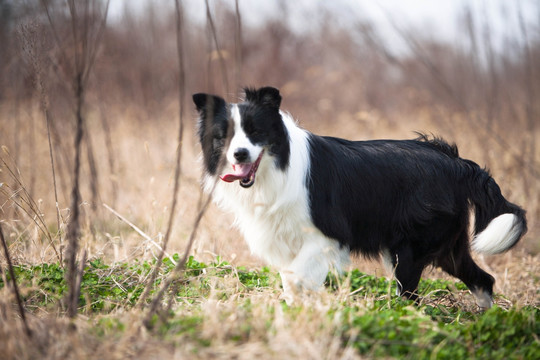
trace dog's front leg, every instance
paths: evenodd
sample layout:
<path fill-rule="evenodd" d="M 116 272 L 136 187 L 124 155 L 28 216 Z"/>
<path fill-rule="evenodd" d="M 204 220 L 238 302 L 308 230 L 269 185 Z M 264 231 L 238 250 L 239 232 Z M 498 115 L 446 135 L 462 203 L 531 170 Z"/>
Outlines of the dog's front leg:
<path fill-rule="evenodd" d="M 288 305 L 292 305 L 299 296 L 303 291 L 302 287 L 301 282 L 297 275 L 290 270 L 281 270 L 280 275 L 282 280 L 283 292 L 280 298 L 284 300 Z"/>
<path fill-rule="evenodd" d="M 329 271 L 334 267 L 337 271 L 341 271 L 344 263 L 348 261 L 348 251 L 340 248 L 338 244 L 332 240 L 325 238 L 309 238 L 305 240 L 299 252 L 288 267 L 280 271 L 284 292 L 282 298 L 289 304 L 307 291 L 317 291 L 322 287 Z"/>

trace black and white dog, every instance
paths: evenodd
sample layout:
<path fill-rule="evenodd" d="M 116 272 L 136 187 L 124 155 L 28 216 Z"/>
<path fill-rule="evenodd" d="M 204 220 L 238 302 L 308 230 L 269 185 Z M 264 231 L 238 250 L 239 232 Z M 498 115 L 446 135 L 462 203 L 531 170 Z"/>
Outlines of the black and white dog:
<path fill-rule="evenodd" d="M 412 140 L 348 141 L 340 138 L 317 136 L 299 127 L 289 114 L 280 110 L 281 97 L 277 88 L 266 87 L 258 89 L 245 89 L 245 101 L 231 105 L 216 95 L 194 94 L 193 99 L 199 113 L 199 132 L 205 170 L 203 183 L 207 191 L 214 189 L 213 198 L 222 208 L 236 215 L 236 224 L 243 234 L 252 252 L 280 270 L 286 299 L 291 300 L 296 291 L 303 288 L 316 290 L 323 284 L 330 269 L 340 270 L 348 264 L 350 252 L 358 252 L 370 258 L 381 256 L 386 267 L 395 273 L 400 294 L 413 299 L 424 267 L 432 264 L 461 279 L 474 294 L 480 307 L 491 307 L 494 278 L 480 268 L 471 257 L 469 248 L 481 253 L 494 254 L 504 252 L 515 245 L 527 230 L 524 210 L 506 200 L 490 174 L 471 161 L 459 157 L 457 147 L 437 138 L 429 139 L 425 136 Z M 475 218 L 474 237 L 469 245 L 469 209 L 474 209 Z"/>

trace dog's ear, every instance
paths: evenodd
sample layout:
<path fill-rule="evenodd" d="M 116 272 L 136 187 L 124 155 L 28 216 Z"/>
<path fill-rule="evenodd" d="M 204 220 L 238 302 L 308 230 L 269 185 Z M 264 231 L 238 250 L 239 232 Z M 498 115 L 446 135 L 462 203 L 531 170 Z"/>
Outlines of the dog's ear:
<path fill-rule="evenodd" d="M 196 93 L 192 97 L 199 114 L 198 125 L 198 131 L 200 138 L 201 144 L 204 144 L 206 138 L 211 139 L 211 133 L 206 134 L 212 129 L 214 124 L 222 120 L 226 122 L 227 120 L 227 105 L 224 99 L 220 97 L 203 93 Z"/>
<path fill-rule="evenodd" d="M 244 89 L 247 101 L 279 109 L 281 102 L 281 96 L 278 89 L 271 87 L 265 87 L 254 90 L 256 89 L 246 88 Z"/>
<path fill-rule="evenodd" d="M 208 110 L 216 107 L 225 103 L 224 99 L 217 96 L 203 93 L 197 93 L 192 96 L 194 102 L 199 113 L 208 112 Z"/>
<path fill-rule="evenodd" d="M 205 107 L 207 98 L 209 95 L 202 93 L 196 93 L 198 94 L 193 94 L 192 99 L 193 97 L 193 102 L 195 103 L 196 107 L 199 112 Z"/>

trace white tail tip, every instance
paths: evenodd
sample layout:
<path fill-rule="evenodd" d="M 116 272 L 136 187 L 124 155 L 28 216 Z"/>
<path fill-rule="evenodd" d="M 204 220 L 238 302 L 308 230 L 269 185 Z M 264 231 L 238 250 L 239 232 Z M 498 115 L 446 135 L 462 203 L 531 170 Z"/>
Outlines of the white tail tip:
<path fill-rule="evenodd" d="M 473 251 L 486 254 L 497 254 L 505 251 L 515 244 L 516 241 L 521 234 L 522 230 L 521 226 L 518 221 L 518 217 L 513 214 L 507 213 L 499 216 L 493 219 L 484 230 L 473 239 L 471 247 Z"/>

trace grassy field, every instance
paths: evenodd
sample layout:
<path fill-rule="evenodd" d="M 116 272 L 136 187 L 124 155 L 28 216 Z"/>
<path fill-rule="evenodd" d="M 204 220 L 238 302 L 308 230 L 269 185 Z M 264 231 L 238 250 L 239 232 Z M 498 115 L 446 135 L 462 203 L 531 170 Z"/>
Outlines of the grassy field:
<path fill-rule="evenodd" d="M 168 253 L 175 254 L 165 258 L 146 301 L 139 301 L 155 266 L 168 216 L 172 186 L 174 141 L 163 141 L 163 136 L 174 132 L 151 127 L 133 126 L 125 119 L 111 129 L 120 165 L 118 194 L 103 192 L 100 199 L 123 218 L 102 206 L 93 211 L 89 203 L 81 203 L 86 215 L 80 240 L 88 258 L 82 277 L 77 316 L 72 320 L 65 317 L 67 288 L 64 267 L 57 255 L 65 246 L 63 221 L 59 233 L 55 221 L 50 178 L 36 182 L 33 193 L 48 196 L 34 200 L 36 209 L 32 210 L 31 201 L 22 189 L 4 204 L 5 209 L 18 209 L 19 220 L 3 220 L 2 226 L 7 237 L 32 337 L 27 337 L 10 286 L 4 286 L 10 277 L 3 267 L 0 295 L 0 346 L 9 359 L 47 358 L 51 359 L 198 358 L 311 358 L 315 359 L 368 358 L 453 359 L 457 358 L 532 359 L 540 356 L 540 257 L 529 250 L 536 242 L 529 234 L 518 248 L 504 255 L 478 259 L 481 265 L 496 277 L 495 307 L 483 314 L 479 311 L 472 296 L 463 284 L 433 268 L 426 270 L 420 289 L 422 300 L 418 306 L 395 296 L 395 282 L 385 274 L 380 263 L 356 258 L 349 272 L 341 277 L 330 276 L 323 292 L 305 295 L 298 303 L 289 306 L 280 298 L 282 289 L 278 274 L 250 255 L 242 237 L 230 226 L 232 218 L 211 205 L 203 218 L 185 271 L 168 287 L 157 311 L 152 312 L 150 304 L 182 255 L 192 230 L 200 196 L 199 185 L 198 147 L 192 134 L 186 137 L 178 209 Z M 24 170 L 16 168 L 5 151 L 3 175 L 11 171 L 25 185 Z M 36 217 L 40 210 L 47 225 L 44 230 Z M 68 209 L 60 208 L 61 221 L 70 215 Z M 42 151 L 37 161 L 46 165 L 46 152 Z M 84 194 L 90 193 L 85 182 Z M 18 182 L 12 179 L 3 186 Z"/>
<path fill-rule="evenodd" d="M 407 51 L 400 52 L 389 46 L 373 21 L 360 17 L 350 24 L 329 8 L 292 6 L 292 2 L 280 2 L 280 16 L 254 24 L 242 21 L 244 1 L 193 2 L 184 15 L 181 2 L 148 1 L 140 14 L 126 8 L 119 18 L 106 24 L 106 0 L 0 2 L 0 224 L 7 248 L 0 251 L 0 359 L 366 359 L 540 359 L 540 188 L 540 67 L 539 24 L 523 16 L 521 7 L 504 13 L 518 26 L 503 39 L 491 39 L 494 20 L 464 5 L 456 44 L 425 36 L 424 32 L 395 26 L 395 37 Z M 507 199 L 527 209 L 529 231 L 515 248 L 503 255 L 475 259 L 496 278 L 494 308 L 481 313 L 467 287 L 435 268 L 426 269 L 420 287 L 421 300 L 418 306 L 395 296 L 395 281 L 378 262 L 356 257 L 343 276 L 330 274 L 321 292 L 304 294 L 290 307 L 281 299 L 282 291 L 278 272 L 251 255 L 239 232 L 231 227 L 233 217 L 206 203 L 200 188 L 201 165 L 190 93 L 210 92 L 236 102 L 243 86 L 277 86 L 283 96 L 283 106 L 303 127 L 315 133 L 357 140 L 384 138 L 416 138 L 415 130 L 457 143 L 460 155 L 489 168 Z M 291 23 L 308 19 L 313 28 L 299 33 Z M 206 14 L 206 24 L 188 16 L 190 10 Z"/>
<path fill-rule="evenodd" d="M 496 306 L 485 313 L 480 313 L 470 292 L 460 283 L 436 269 L 426 269 L 421 286 L 422 301 L 419 307 L 395 296 L 395 284 L 379 263 L 355 258 L 349 273 L 338 279 L 331 276 L 323 292 L 308 295 L 290 307 L 281 300 L 281 283 L 275 269 L 266 269 L 261 261 L 251 256 L 241 236 L 231 225 L 233 218 L 211 205 L 200 224 L 186 269 L 168 288 L 156 311 L 149 306 L 174 266 L 166 257 L 145 302 L 139 301 L 159 255 L 170 211 L 174 164 L 174 123 L 160 120 L 160 127 L 119 116 L 109 133 L 114 140 L 116 172 L 111 174 L 102 160 L 100 178 L 100 203 L 94 209 L 89 201 L 80 203 L 84 216 L 81 226 L 80 246 L 86 253 L 87 260 L 82 277 L 77 317 L 66 318 L 66 285 L 64 265 L 59 259 L 66 246 L 65 231 L 70 214 L 69 208 L 60 206 L 60 232 L 56 222 L 51 175 L 35 179 L 32 191 L 27 178 L 33 162 L 48 174 L 46 132 L 35 129 L 35 157 L 14 156 L 7 147 L 2 150 L 3 168 L 4 218 L 1 225 L 7 238 L 32 336 L 26 336 L 11 288 L 5 285 L 10 276 L 3 265 L 0 295 L 0 346 L 7 358 L 20 359 L 46 358 L 50 359 L 255 358 L 311 358 L 315 359 L 394 358 L 427 359 L 483 358 L 488 359 L 532 359 L 540 356 L 540 256 L 533 251 L 538 242 L 534 228 L 517 248 L 504 255 L 478 259 L 481 266 L 496 277 Z M 188 126 L 184 144 L 178 207 L 167 252 L 176 263 L 181 258 L 188 242 L 200 202 L 198 148 L 193 131 L 194 119 Z M 410 128 L 433 128 L 429 117 L 410 117 L 404 125 L 396 127 L 384 119 L 378 121 L 373 137 L 407 138 Z M 360 134 L 365 124 L 344 122 L 349 132 Z M 503 192 L 507 192 L 518 179 L 502 175 Z M 91 199 L 90 179 L 86 178 L 82 184 L 83 198 Z M 94 118 L 90 117 L 94 138 L 104 138 Z M 96 157 L 106 160 L 107 154 L 104 146 L 96 146 Z M 68 203 L 69 191 L 60 187 L 60 204 Z M 463 141 L 466 154 L 476 152 L 468 141 Z M 317 132 L 329 131 L 323 125 L 310 127 Z M 509 191 L 511 198 L 521 198 L 522 194 Z"/>
<path fill-rule="evenodd" d="M 523 265 L 536 273 L 523 277 L 530 280 L 507 288 L 507 294 L 497 294 L 494 307 L 483 314 L 478 312 L 471 295 L 463 284 L 449 280 L 423 280 L 420 285 L 422 300 L 419 306 L 392 295 L 395 291 L 395 282 L 354 270 L 341 277 L 329 276 L 324 290 L 316 294 L 307 294 L 301 303 L 289 306 L 279 299 L 281 291 L 278 274 L 267 268 L 251 269 L 233 265 L 219 257 L 207 265 L 190 257 L 184 274 L 167 295 L 169 305 L 149 319 L 138 303 L 147 278 L 154 264 L 146 261 L 107 264 L 96 258 L 88 263 L 82 281 L 79 316 L 72 322 L 58 316 L 59 305 L 66 291 L 63 268 L 57 264 L 20 265 L 14 269 L 23 289 L 23 297 L 33 335 L 29 341 L 20 325 L 12 316 L 8 297 L 3 296 L 1 304 L 5 318 L 0 327 L 3 354 L 15 359 L 52 358 L 94 359 L 157 358 L 310 358 L 314 359 L 365 358 L 453 359 L 462 358 L 511 359 L 534 359 L 540 357 L 540 311 L 538 301 L 538 260 L 526 258 Z M 165 260 L 163 270 L 153 288 L 158 289 L 162 279 L 170 274 L 179 256 Z"/>
<path fill-rule="evenodd" d="M 537 253 L 538 233 L 534 227 L 517 248 L 506 254 L 478 259 L 481 266 L 496 277 L 496 306 L 485 313 L 480 313 L 470 292 L 460 283 L 436 269 L 427 269 L 421 284 L 422 303 L 416 306 L 395 296 L 395 284 L 379 263 L 356 258 L 347 276 L 337 279 L 332 277 L 321 293 L 311 294 L 292 306 L 287 306 L 281 298 L 281 284 L 276 269 L 266 269 L 261 261 L 251 256 L 241 236 L 231 225 L 233 218 L 211 205 L 200 223 L 185 271 L 168 288 L 156 311 L 151 310 L 150 303 L 170 274 L 174 264 L 167 258 L 159 271 L 146 302 L 139 301 L 160 252 L 170 211 L 174 166 L 175 123 L 158 119 L 160 126 L 119 115 L 109 134 L 114 140 L 116 170 L 112 174 L 103 159 L 100 163 L 100 202 L 93 208 L 91 201 L 83 201 L 80 246 L 87 258 L 82 278 L 77 317 L 71 319 L 66 316 L 66 286 L 64 264 L 60 259 L 66 248 L 65 232 L 71 212 L 66 205 L 60 206 L 60 232 L 57 226 L 51 175 L 36 177 L 31 187 L 29 176 L 36 166 L 49 175 L 46 133 L 36 121 L 34 157 L 16 156 L 6 146 L 2 151 L 3 230 L 7 238 L 32 337 L 26 335 L 11 287 L 5 285 L 9 275 L 2 255 L 2 286 L 0 290 L 0 347 L 7 358 L 24 359 L 227 358 L 311 358 L 315 359 L 394 358 L 427 359 L 483 358 L 488 359 L 533 359 L 540 356 L 540 257 Z M 199 149 L 193 133 L 194 119 L 188 126 L 183 147 L 183 160 L 177 211 L 167 252 L 176 263 L 186 248 L 199 207 L 200 185 Z M 396 126 L 382 118 L 373 128 L 373 137 L 410 138 L 409 129 L 434 128 L 429 117 L 409 117 L 405 125 Z M 511 192 L 521 179 L 507 175 L 499 177 L 504 192 L 514 201 L 535 206 L 537 199 L 526 201 L 522 192 Z M 481 152 L 461 133 L 463 156 L 473 157 Z M 345 121 L 349 133 L 361 134 L 370 125 Z M 103 133 L 94 117 L 89 116 L 94 138 L 104 139 Z M 91 184 L 88 176 L 82 183 L 83 199 L 91 199 Z M 60 204 L 68 204 L 68 188 L 59 187 Z M 107 160 L 106 147 L 96 145 L 96 157 Z M 306 124 L 312 131 L 329 133 L 324 126 Z M 33 128 L 19 124 L 9 125 L 23 130 L 22 137 Z M 330 133 L 346 137 L 335 128 Z M 495 169 L 496 175 L 504 175 L 500 169 Z"/>

